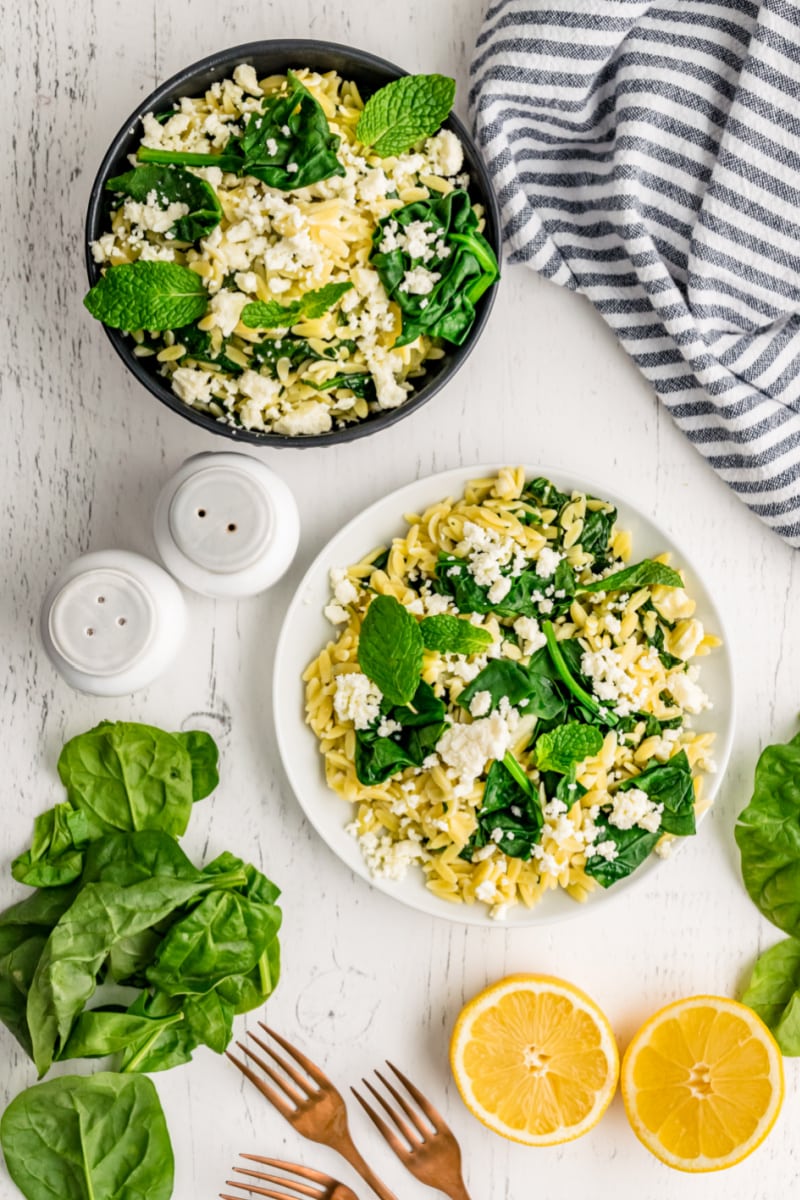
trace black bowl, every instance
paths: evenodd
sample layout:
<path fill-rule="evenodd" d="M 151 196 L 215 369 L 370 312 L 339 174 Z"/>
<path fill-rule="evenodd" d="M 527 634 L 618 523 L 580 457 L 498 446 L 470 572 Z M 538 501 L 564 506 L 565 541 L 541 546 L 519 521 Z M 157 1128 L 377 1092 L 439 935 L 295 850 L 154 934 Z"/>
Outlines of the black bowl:
<path fill-rule="evenodd" d="M 363 51 L 332 43 L 300 39 L 282 39 L 247 43 L 214 54 L 180 71 L 148 96 L 129 117 L 110 145 L 92 186 L 86 222 L 86 259 L 90 284 L 95 285 L 102 271 L 92 258 L 90 246 L 109 226 L 109 196 L 104 190 L 105 181 L 128 169 L 128 156 L 136 151 L 141 138 L 140 120 L 146 112 L 168 110 L 179 97 L 202 95 L 210 84 L 229 75 L 238 63 L 249 62 L 261 77 L 303 65 L 322 72 L 334 70 L 344 78 L 355 81 L 364 98 L 406 72 L 394 64 Z M 180 401 L 147 358 L 137 358 L 133 353 L 133 342 L 119 331 L 104 326 L 108 338 L 125 365 L 148 390 L 170 409 L 209 431 L 244 442 L 293 447 L 331 445 L 355 440 L 390 426 L 426 403 L 451 379 L 473 349 L 487 321 L 495 297 L 496 283 L 478 300 L 476 320 L 462 346 L 448 346 L 443 358 L 430 361 L 418 388 L 401 407 L 373 413 L 361 421 L 324 434 L 292 437 L 233 427 Z M 499 210 L 487 169 L 465 126 L 452 115 L 443 125 L 457 134 L 464 148 L 465 168 L 470 174 L 470 196 L 485 208 L 485 235 L 500 261 L 501 249 Z"/>

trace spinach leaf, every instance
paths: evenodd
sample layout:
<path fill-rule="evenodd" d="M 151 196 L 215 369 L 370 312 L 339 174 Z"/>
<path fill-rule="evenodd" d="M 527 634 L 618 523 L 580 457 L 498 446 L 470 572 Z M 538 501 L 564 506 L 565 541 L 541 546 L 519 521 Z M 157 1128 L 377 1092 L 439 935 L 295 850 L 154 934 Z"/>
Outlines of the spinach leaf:
<path fill-rule="evenodd" d="M 202 167 L 213 166 L 241 176 L 249 175 L 276 189 L 287 191 L 305 187 L 335 175 L 344 176 L 346 172 L 336 155 L 340 139 L 331 133 L 322 107 L 291 71 L 288 71 L 286 92 L 263 98 L 262 111 L 248 114 L 241 136 L 231 136 L 219 154 L 173 152 L 140 146 L 137 155 L 140 162 Z"/>
<path fill-rule="evenodd" d="M 536 762 L 540 771 L 553 771 L 566 775 L 579 763 L 598 754 L 603 747 L 603 735 L 597 727 L 576 722 L 570 722 L 543 734 L 537 739 L 535 749 Z"/>
<path fill-rule="evenodd" d="M 241 315 L 241 321 L 247 327 L 256 329 L 289 328 L 302 319 L 315 319 L 320 317 L 336 304 L 341 297 L 353 287 L 352 282 L 328 283 L 320 288 L 307 292 L 298 299 L 286 305 L 274 300 L 266 301 L 253 301 L 244 306 Z"/>
<path fill-rule="evenodd" d="M 367 100 L 356 129 L 356 136 L 363 144 L 381 157 L 388 157 L 402 154 L 423 138 L 436 132 L 451 110 L 455 95 L 455 81 L 447 76 L 433 75 L 408 75 L 395 80 L 384 86 Z"/>
<path fill-rule="evenodd" d="M 208 306 L 208 293 L 200 277 L 193 271 L 176 263 L 140 260 L 107 268 L 104 274 L 85 296 L 84 304 L 91 314 L 107 326 L 129 332 L 141 330 L 156 331 L 172 330 L 189 324 L 204 316 Z"/>
<path fill-rule="evenodd" d="M 338 339 L 328 342 L 321 353 L 313 349 L 307 339 L 284 333 L 277 337 L 267 337 L 261 342 L 251 344 L 253 359 L 267 368 L 271 375 L 275 376 L 279 360 L 286 357 L 292 366 L 298 369 L 305 360 L 321 361 L 338 358 L 341 352 L 345 350 L 352 354 L 356 347 L 355 342 L 347 339 Z"/>
<path fill-rule="evenodd" d="M 84 1011 L 79 1015 L 64 1046 L 58 1056 L 59 1061 L 72 1059 L 101 1057 L 120 1053 L 151 1039 L 161 1031 L 183 1020 L 183 1014 L 179 1011 L 160 1018 L 154 1018 L 110 1006 Z"/>
<path fill-rule="evenodd" d="M 235 376 L 242 374 L 244 368 L 226 355 L 225 351 L 229 339 L 223 339 L 221 347 L 218 351 L 212 353 L 210 332 L 199 329 L 197 325 L 188 325 L 174 331 L 178 343 L 184 346 L 186 353 L 185 357 L 189 358 Z"/>
<path fill-rule="evenodd" d="M 219 891 L 205 896 L 189 914 L 173 924 L 160 944 L 154 962 L 146 971 L 149 983 L 169 995 L 208 992 L 228 976 L 247 974 L 256 967 L 269 941 L 276 937 L 280 924 L 280 910 L 273 905 L 260 904 L 234 891 Z"/>
<path fill-rule="evenodd" d="M 79 878 L 83 867 L 83 848 L 91 838 L 91 829 L 85 813 L 75 809 L 68 803 L 61 803 L 37 816 L 34 821 L 34 830 L 31 848 L 12 861 L 12 874 L 13 878 L 32 887 L 55 887 L 70 883 Z"/>
<path fill-rule="evenodd" d="M 800 934 L 800 732 L 786 745 L 778 744 L 769 746 L 762 752 L 756 767 L 753 797 L 740 815 L 734 833 L 740 852 L 744 884 L 752 900 L 767 919 L 789 934 Z"/>
<path fill-rule="evenodd" d="M 645 792 L 653 803 L 663 805 L 660 830 L 681 836 L 693 835 L 696 831 L 694 804 L 694 791 L 691 767 L 685 751 L 681 751 L 665 763 L 653 763 L 644 771 L 620 784 L 617 791 L 622 792 L 633 789 L 639 789 Z"/>
<path fill-rule="evenodd" d="M 644 560 L 641 562 L 624 568 L 590 584 L 579 584 L 577 590 L 579 594 L 628 590 L 632 591 L 647 586 L 658 586 L 683 587 L 683 581 L 677 572 L 664 564 L 650 560 Z"/>
<path fill-rule="evenodd" d="M 154 194 L 156 207 L 164 209 L 177 202 L 188 206 L 189 212 L 177 220 L 170 229 L 176 239 L 183 242 L 194 242 L 208 235 L 219 224 L 222 214 L 222 209 L 214 189 L 205 181 L 183 168 L 152 164 L 138 167 L 106 181 L 104 189 L 127 195 L 136 201 L 150 203 L 150 199 Z"/>
<path fill-rule="evenodd" d="M 219 752 L 215 740 L 207 733 L 197 729 L 184 732 L 176 733 L 175 738 L 187 751 L 191 761 L 192 795 L 193 803 L 205 798 L 214 791 L 219 782 L 218 764 Z"/>
<path fill-rule="evenodd" d="M 159 829 L 178 838 L 186 831 L 194 797 L 193 758 L 185 740 L 151 726 L 126 722 L 105 723 L 68 741 L 59 757 L 58 770 L 72 806 L 86 814 L 94 835 L 118 830 Z M 195 756 L 199 752 L 207 765 L 212 752 L 205 735 L 199 734 L 201 741 L 195 743 Z"/>
<path fill-rule="evenodd" d="M 409 766 L 421 766 L 425 758 L 434 751 L 437 743 L 445 731 L 445 706 L 425 681 L 420 680 L 410 705 L 384 707 L 384 715 L 401 725 L 401 731 L 389 737 L 377 735 L 377 728 L 357 731 L 355 759 L 358 780 L 367 786 L 379 784 Z"/>
<path fill-rule="evenodd" d="M 361 669 L 376 685 L 387 700 L 396 705 L 405 705 L 412 699 L 419 683 L 423 662 L 423 641 L 418 622 L 393 596 L 381 595 L 374 598 L 368 608 L 361 627 L 358 646 L 358 659 Z"/>
<path fill-rule="evenodd" d="M 499 266 L 490 245 L 478 231 L 478 221 L 467 192 L 457 189 L 445 196 L 411 203 L 382 219 L 375 233 L 370 261 L 377 271 L 389 298 L 401 307 L 402 331 L 395 344 L 399 347 L 410 343 L 422 335 L 443 339 L 459 345 L 464 342 L 475 319 L 475 302 L 499 277 Z M 405 247 L 404 230 L 415 221 L 428 225 L 433 240 L 427 248 L 432 254 L 430 258 L 412 257 Z M 432 290 L 424 294 L 413 293 L 408 286 L 407 274 L 420 268 L 431 274 Z"/>
<path fill-rule="evenodd" d="M 467 620 L 448 614 L 440 614 L 423 618 L 419 625 L 425 648 L 443 654 L 459 654 L 469 656 L 479 653 L 492 644 L 492 635 L 488 630 L 477 627 Z"/>
<path fill-rule="evenodd" d="M 458 696 L 457 703 L 469 711 L 473 699 L 478 692 L 489 691 L 491 698 L 491 711 L 498 707 L 504 696 L 511 706 L 520 708 L 527 715 L 548 718 L 564 715 L 565 703 L 552 678 L 541 670 L 541 657 L 536 657 L 527 668 L 512 660 L 504 659 L 493 659 Z"/>
<path fill-rule="evenodd" d="M 522 496 L 524 500 L 534 503 L 537 507 L 559 511 L 571 499 L 568 495 L 558 489 L 556 485 L 544 477 L 538 477 L 527 482 L 523 490 Z"/>
<path fill-rule="evenodd" d="M 509 751 L 502 761 L 495 760 L 489 770 L 480 807 L 476 813 L 478 825 L 459 856 L 471 862 L 473 852 L 495 841 L 501 852 L 510 857 L 529 860 L 534 846 L 540 840 L 544 821 L 537 793 L 518 761 Z"/>
<path fill-rule="evenodd" d="M 547 650 L 559 677 L 569 691 L 586 711 L 597 720 L 610 726 L 618 725 L 619 719 L 611 709 L 599 703 L 578 680 L 573 665 L 568 664 L 566 655 L 580 653 L 580 647 L 575 643 L 557 640 L 554 627 L 551 621 L 547 620 L 542 623 L 541 628 L 547 640 Z"/>
<path fill-rule="evenodd" d="M 375 388 L 373 376 L 370 372 L 352 372 L 339 374 L 321 384 L 314 383 L 309 380 L 302 380 L 317 391 L 323 392 L 338 389 L 349 389 L 355 396 L 370 400 L 375 398 Z"/>
<path fill-rule="evenodd" d="M 800 1056 L 800 939 L 789 938 L 768 949 L 756 961 L 749 981 L 741 1000 L 761 1018 L 774 1035 L 783 1054 L 787 1056 Z"/>
<path fill-rule="evenodd" d="M 647 636 L 648 643 L 655 648 L 662 663 L 668 670 L 676 666 L 683 665 L 684 660 L 666 651 L 665 646 L 665 637 L 664 624 L 672 625 L 665 621 L 651 601 L 647 600 L 641 607 L 641 613 L 652 612 L 656 618 L 655 630 L 652 636 Z"/>
<path fill-rule="evenodd" d="M 586 874 L 596 879 L 605 889 L 629 875 L 647 859 L 661 836 L 661 831 L 651 833 L 637 826 L 624 830 L 610 824 L 606 813 L 600 812 L 595 823 L 601 831 L 597 836 L 596 843 L 610 841 L 614 843 L 618 855 L 610 861 L 599 855 L 588 853 L 585 868 Z"/>
<path fill-rule="evenodd" d="M 128 1012 L 137 1014 L 149 1024 L 149 1035 L 143 1026 L 145 1036 L 129 1045 L 122 1058 L 121 1070 L 125 1072 L 153 1073 L 190 1062 L 194 1049 L 203 1044 L 221 1054 L 231 1040 L 234 1006 L 216 989 L 205 994 L 173 997 L 160 992 L 149 995 L 143 992 Z"/>
<path fill-rule="evenodd" d="M 26 1089 L 13 1100 L 0 1119 L 0 1139 L 10 1175 L 27 1200 L 158 1200 L 169 1200 L 173 1187 L 173 1154 L 164 1117 L 153 1082 L 144 1077 L 99 1072 L 91 1076 L 66 1076 Z"/>
<path fill-rule="evenodd" d="M 437 591 L 441 594 L 452 596 L 459 610 L 464 613 L 487 613 L 497 611 L 497 606 L 488 600 L 488 590 L 477 584 L 467 566 L 466 560 L 440 552 L 435 569 L 435 580 Z"/>
<path fill-rule="evenodd" d="M 612 508 L 609 512 L 601 509 L 587 511 L 584 520 L 580 540 L 581 547 L 585 553 L 592 555 L 595 561 L 593 565 L 595 571 L 608 559 L 610 552 L 610 542 L 617 516 L 617 510 Z"/>

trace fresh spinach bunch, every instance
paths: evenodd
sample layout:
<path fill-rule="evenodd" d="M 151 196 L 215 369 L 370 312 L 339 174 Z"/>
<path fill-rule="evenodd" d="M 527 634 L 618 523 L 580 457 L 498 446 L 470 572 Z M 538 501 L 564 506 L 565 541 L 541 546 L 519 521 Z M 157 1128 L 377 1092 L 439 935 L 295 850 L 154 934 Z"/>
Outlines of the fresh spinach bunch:
<path fill-rule="evenodd" d="M 163 1112 L 153 1083 L 145 1077 L 99 1072 L 91 1076 L 66 1076 L 28 1088 L 13 1099 L 0 1120 L 0 1140 L 9 1173 L 27 1200 L 146 1200 L 169 1200 L 173 1190 L 174 1158 Z"/>
<path fill-rule="evenodd" d="M 177 202 L 188 206 L 189 212 L 174 223 L 169 233 L 180 242 L 194 242 L 209 235 L 220 222 L 222 209 L 215 191 L 208 183 L 184 168 L 152 164 L 138 167 L 106 181 L 105 189 L 121 196 L 127 196 L 138 202 L 149 203 L 154 197 L 157 207 L 164 209 Z"/>
<path fill-rule="evenodd" d="M 249 113 L 240 136 L 232 135 L 219 154 L 169 151 L 141 146 L 136 154 L 140 162 L 200 167 L 214 166 L 240 176 L 251 176 L 279 190 L 288 191 L 305 187 L 333 176 L 345 176 L 345 170 L 336 154 L 340 139 L 332 134 L 322 107 L 293 73 L 288 71 L 286 91 L 264 98 L 261 112 Z"/>
<path fill-rule="evenodd" d="M 106 722 L 67 743 L 58 765 L 69 799 L 37 822 L 39 837 L 19 872 L 49 884 L 0 915 L 0 1017 L 44 1074 L 55 1060 L 120 1053 L 122 1071 L 157 1071 L 186 1061 L 201 1043 L 221 1053 L 230 1040 L 234 1015 L 261 1004 L 277 983 L 280 968 L 278 888 L 256 869 L 227 851 L 201 870 L 193 865 L 174 840 L 184 832 L 194 802 L 206 796 L 218 783 L 216 744 L 201 730 L 172 735 L 147 725 Z M 91 1004 L 104 983 L 131 989 L 126 1004 Z M 45 842 L 48 830 L 59 834 Z"/>
<path fill-rule="evenodd" d="M 32 846 L 12 862 L 12 877 L 33 887 L 60 886 L 80 878 L 86 846 L 104 834 L 120 830 L 158 829 L 179 838 L 185 832 L 193 803 L 207 796 L 218 785 L 218 750 L 211 736 L 201 731 L 169 734 L 152 726 L 128 722 L 101 722 L 97 727 L 68 741 L 59 756 L 58 769 L 68 799 L 35 818 Z"/>
<path fill-rule="evenodd" d="M 404 346 L 424 334 L 433 338 L 442 338 L 458 346 L 464 342 L 475 319 L 475 303 L 499 277 L 499 267 L 492 248 L 478 230 L 478 221 L 467 192 L 457 188 L 446 196 L 412 203 L 396 210 L 380 221 L 374 236 L 370 261 L 378 273 L 389 298 L 400 306 L 403 327 L 395 345 Z M 428 225 L 432 239 L 429 258 L 412 257 L 408 250 L 398 245 L 393 249 L 381 250 L 389 226 L 398 227 L 400 237 L 410 224 L 422 222 Z M 407 289 L 407 274 L 420 268 L 439 276 L 428 294 L 419 294 Z"/>

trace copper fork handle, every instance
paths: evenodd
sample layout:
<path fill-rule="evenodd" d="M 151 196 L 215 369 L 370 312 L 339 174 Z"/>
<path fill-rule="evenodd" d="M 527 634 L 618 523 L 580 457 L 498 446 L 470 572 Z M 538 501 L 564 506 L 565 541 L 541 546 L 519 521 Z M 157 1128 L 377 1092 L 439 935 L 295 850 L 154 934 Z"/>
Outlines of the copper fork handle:
<path fill-rule="evenodd" d="M 381 1200 L 398 1200 L 394 1193 L 377 1177 L 363 1158 L 350 1138 L 346 1137 L 333 1147 L 355 1170 Z"/>

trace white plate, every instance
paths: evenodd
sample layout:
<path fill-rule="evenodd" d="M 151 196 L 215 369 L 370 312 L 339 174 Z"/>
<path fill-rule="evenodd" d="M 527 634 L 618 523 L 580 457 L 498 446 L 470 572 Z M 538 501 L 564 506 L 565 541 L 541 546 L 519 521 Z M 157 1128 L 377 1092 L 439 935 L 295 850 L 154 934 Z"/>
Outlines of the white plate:
<path fill-rule="evenodd" d="M 504 464 L 464 467 L 418 480 L 386 496 L 355 517 L 322 550 L 307 571 L 288 610 L 278 642 L 274 673 L 274 709 L 279 749 L 287 775 L 304 812 L 325 842 L 355 873 L 386 894 L 421 912 L 468 924 L 497 927 L 543 924 L 577 914 L 606 901 L 653 870 L 662 861 L 654 855 L 627 879 L 606 890 L 598 887 L 585 906 L 574 902 L 561 888 L 547 894 L 535 908 L 513 907 L 504 921 L 492 921 L 484 904 L 451 904 L 427 890 L 422 869 L 411 867 L 402 881 L 372 878 L 355 839 L 344 830 L 353 815 L 353 806 L 327 787 L 317 738 L 305 722 L 302 674 L 309 663 L 335 634 L 322 609 L 330 601 L 328 569 L 353 564 L 378 545 L 388 545 L 393 537 L 404 535 L 403 513 L 419 512 L 447 496 L 460 497 L 468 480 L 493 474 Z M 728 761 L 734 726 L 733 672 L 728 640 L 719 611 L 688 557 L 657 524 L 602 482 L 581 478 L 559 468 L 525 466 L 526 477 L 546 476 L 566 490 L 576 489 L 611 501 L 619 510 L 619 525 L 633 534 L 633 562 L 670 550 L 675 565 L 685 570 L 688 593 L 697 601 L 697 615 L 707 629 L 720 635 L 726 644 L 703 660 L 701 682 L 715 707 L 698 719 L 696 728 L 714 730 L 717 774 L 706 777 L 707 796 L 714 798 Z"/>

